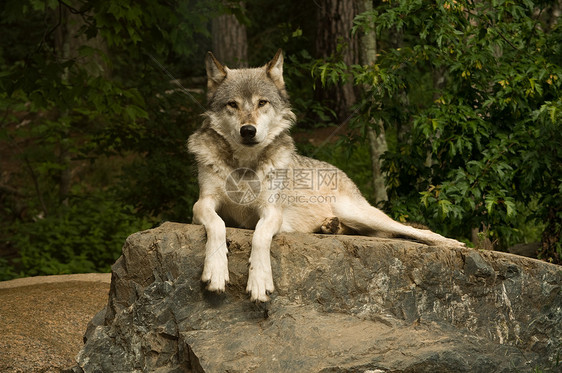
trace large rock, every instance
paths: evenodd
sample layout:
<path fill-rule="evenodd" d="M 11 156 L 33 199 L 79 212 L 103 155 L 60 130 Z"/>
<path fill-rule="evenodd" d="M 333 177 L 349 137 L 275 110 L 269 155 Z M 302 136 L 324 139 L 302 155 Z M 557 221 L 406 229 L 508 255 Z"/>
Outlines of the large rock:
<path fill-rule="evenodd" d="M 122 257 L 114 264 L 109 305 L 93 319 L 86 334 L 86 343 L 78 358 L 77 372 L 344 372 L 503 372 L 553 368 L 561 348 L 562 326 L 561 267 L 532 259 L 496 252 L 431 247 L 414 242 L 363 237 L 302 234 L 280 234 L 274 239 L 271 250 L 276 291 L 267 305 L 251 303 L 245 293 L 252 231 L 228 229 L 230 284 L 225 295 L 207 293 L 200 281 L 204 256 L 205 231 L 201 226 L 166 223 L 159 228 L 134 234 L 125 243 Z"/>

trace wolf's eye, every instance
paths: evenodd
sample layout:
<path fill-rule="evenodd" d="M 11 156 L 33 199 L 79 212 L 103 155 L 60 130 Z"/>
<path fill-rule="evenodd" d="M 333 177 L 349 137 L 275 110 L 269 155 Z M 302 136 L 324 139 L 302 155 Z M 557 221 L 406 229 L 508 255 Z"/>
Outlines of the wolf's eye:
<path fill-rule="evenodd" d="M 226 104 L 230 107 L 236 109 L 238 106 L 236 102 L 234 101 L 230 101 Z"/>
<path fill-rule="evenodd" d="M 266 100 L 259 100 L 258 105 L 258 107 L 262 107 L 266 105 L 269 102 Z"/>

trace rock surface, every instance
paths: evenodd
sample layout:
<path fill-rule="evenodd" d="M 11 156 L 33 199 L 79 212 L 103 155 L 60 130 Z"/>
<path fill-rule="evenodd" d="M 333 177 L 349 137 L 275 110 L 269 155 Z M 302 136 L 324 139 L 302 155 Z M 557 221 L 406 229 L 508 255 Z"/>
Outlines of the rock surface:
<path fill-rule="evenodd" d="M 114 264 L 109 303 L 91 322 L 86 333 L 87 342 L 77 358 L 76 372 L 397 372 L 502 372 L 559 369 L 555 360 L 561 352 L 562 330 L 562 268 L 544 262 L 502 253 L 428 246 L 414 242 L 363 237 L 302 234 L 279 234 L 272 243 L 272 265 L 276 291 L 267 305 L 251 303 L 245 293 L 252 230 L 228 229 L 230 284 L 225 294 L 217 295 L 206 292 L 200 281 L 204 253 L 205 233 L 202 226 L 167 223 L 158 228 L 130 235 L 125 244 L 122 257 Z"/>
<path fill-rule="evenodd" d="M 57 373 L 68 369 L 76 364 L 75 357 L 83 346 L 83 333 L 88 323 L 96 313 L 107 304 L 110 285 L 110 274 L 81 274 L 79 275 L 44 276 L 23 278 L 0 283 L 0 372 L 5 373 Z"/>

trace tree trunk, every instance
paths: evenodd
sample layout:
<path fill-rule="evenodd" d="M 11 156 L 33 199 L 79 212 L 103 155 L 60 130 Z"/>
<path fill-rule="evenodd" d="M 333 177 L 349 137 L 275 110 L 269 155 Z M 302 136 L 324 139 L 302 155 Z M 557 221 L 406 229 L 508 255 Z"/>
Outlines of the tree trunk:
<path fill-rule="evenodd" d="M 547 32 L 551 32 L 556 25 L 557 25 L 559 20 L 562 13 L 562 0 L 558 0 L 551 5 L 551 11 L 546 13 L 546 18 Z"/>
<path fill-rule="evenodd" d="M 246 28 L 243 24 L 241 24 L 233 14 L 223 14 L 212 20 L 212 43 L 213 53 L 220 62 L 232 68 L 248 67 L 248 46 Z"/>
<path fill-rule="evenodd" d="M 57 28 L 54 34 L 54 44 L 55 52 L 59 61 L 77 60 L 81 68 L 85 69 L 88 74 L 92 76 L 102 76 L 107 77 L 109 74 L 108 66 L 99 55 L 95 54 L 91 56 L 87 57 L 80 56 L 79 49 L 83 46 L 88 46 L 102 51 L 107 53 L 107 48 L 103 40 L 100 35 L 90 39 L 86 37 L 81 30 L 85 26 L 85 22 L 82 15 L 78 10 L 80 4 L 75 1 L 70 1 L 69 4 L 59 4 L 59 9 L 55 10 L 55 18 L 60 17 L 60 24 Z M 69 111 L 59 113 L 61 125 L 60 131 L 61 135 L 59 146 L 58 162 L 63 166 L 58 176 L 59 182 L 59 203 L 67 205 L 72 183 L 72 168 L 71 135 L 72 123 L 63 123 L 63 118 L 69 117 Z M 64 80 L 68 79 L 68 70 L 64 71 L 62 78 Z"/>
<path fill-rule="evenodd" d="M 334 57 L 345 62 L 348 66 L 358 63 L 358 47 L 357 38 L 351 38 L 351 29 L 353 24 L 353 20 L 358 11 L 356 3 L 352 0 L 324 0 L 316 3 L 317 7 L 316 17 L 317 19 L 317 28 L 315 48 L 318 57 L 328 59 Z M 352 83 L 347 83 L 342 85 L 327 87 L 317 90 L 317 100 L 329 103 L 337 114 L 339 122 L 344 122 L 348 120 L 349 111 L 350 107 L 356 103 L 356 93 Z"/>
<path fill-rule="evenodd" d="M 54 44 L 56 54 L 59 61 L 65 61 L 71 59 L 77 48 L 74 44 L 76 43 L 77 39 L 73 37 L 73 28 L 69 21 L 72 17 L 66 6 L 59 4 L 60 11 L 59 15 L 60 19 L 60 24 L 55 33 Z M 71 159 L 68 147 L 67 140 L 69 137 L 69 129 L 65 124 L 61 124 L 61 137 L 62 141 L 59 141 L 59 147 L 58 162 L 63 166 L 58 175 L 59 189 L 59 203 L 68 205 L 68 195 L 70 191 L 71 183 Z M 59 114 L 59 118 L 68 116 L 68 110 Z M 68 79 L 68 71 L 67 68 L 63 74 L 63 80 Z"/>
<path fill-rule="evenodd" d="M 388 200 L 385 184 L 385 176 L 381 169 L 382 162 L 380 157 L 388 150 L 384 127 L 382 121 L 371 121 L 372 126 L 368 127 L 368 134 L 371 152 L 372 167 L 375 196 L 375 201 L 377 205 Z M 376 36 L 373 31 L 369 31 L 361 36 L 361 62 L 365 65 L 370 65 L 376 62 L 377 47 L 376 42 Z M 360 11 L 364 12 L 372 10 L 372 1 L 368 0 L 363 0 L 360 5 Z M 372 127 L 376 126 L 377 130 Z"/>

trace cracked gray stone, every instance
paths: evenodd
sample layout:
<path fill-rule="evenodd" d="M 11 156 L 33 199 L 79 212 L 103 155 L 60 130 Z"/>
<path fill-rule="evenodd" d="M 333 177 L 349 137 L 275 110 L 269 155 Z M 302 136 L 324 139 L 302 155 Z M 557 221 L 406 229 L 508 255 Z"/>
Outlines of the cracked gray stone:
<path fill-rule="evenodd" d="M 200 281 L 204 256 L 205 232 L 202 226 L 166 223 L 160 227 L 131 235 L 125 243 L 122 256 L 113 267 L 109 304 L 90 323 L 74 372 L 405 372 L 502 372 L 559 369 L 556 360 L 561 352 L 562 328 L 562 268 L 548 263 L 504 253 L 428 246 L 414 242 L 365 237 L 303 234 L 279 234 L 273 241 L 271 251 L 273 272 L 276 290 L 268 304 L 252 304 L 245 293 L 252 230 L 228 229 L 230 283 L 225 294 L 208 293 Z"/>

